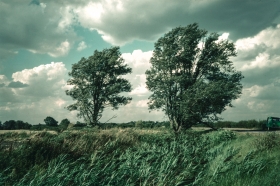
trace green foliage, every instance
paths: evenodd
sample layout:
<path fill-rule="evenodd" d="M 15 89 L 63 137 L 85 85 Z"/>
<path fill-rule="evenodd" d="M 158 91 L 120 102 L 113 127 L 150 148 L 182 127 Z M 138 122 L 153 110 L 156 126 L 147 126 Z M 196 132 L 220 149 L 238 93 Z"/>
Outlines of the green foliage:
<path fill-rule="evenodd" d="M 141 121 L 133 121 L 126 123 L 118 123 L 120 124 L 114 123 L 108 123 L 102 124 L 100 128 L 104 129 L 117 128 L 139 128 L 144 129 L 161 128 L 169 128 L 170 124 L 168 121 L 159 122 L 151 121 L 145 121 L 139 120 Z"/>
<path fill-rule="evenodd" d="M 38 125 L 31 125 L 33 126 L 29 129 L 32 130 L 42 130 L 45 128 L 42 126 L 46 126 L 47 125 L 43 125 L 39 123 Z"/>
<path fill-rule="evenodd" d="M 49 116 L 45 118 L 44 121 L 47 126 L 58 126 L 58 121 L 57 121 L 52 117 Z"/>
<path fill-rule="evenodd" d="M 219 121 L 215 123 L 214 122 L 214 127 L 219 128 L 256 128 L 261 129 L 263 124 L 267 121 L 265 120 L 258 121 L 254 120 L 242 120 L 238 122 L 228 121 Z"/>
<path fill-rule="evenodd" d="M 170 123 L 167 121 L 159 122 L 149 121 L 145 121 L 139 120 L 141 121 L 137 121 L 135 124 L 135 128 L 136 127 L 144 129 L 148 129 L 157 128 L 161 127 L 168 128 L 170 127 Z"/>
<path fill-rule="evenodd" d="M 67 128 L 70 123 L 70 121 L 66 118 L 62 120 L 61 121 L 59 125 L 59 128 L 60 126 L 63 130 L 67 129 Z"/>
<path fill-rule="evenodd" d="M 5 141 L 3 140 L 7 138 L 18 139 L 27 138 L 29 135 L 25 132 L 18 132 L 20 133 L 14 132 L 5 132 L 7 133 L 0 134 L 0 141 L 2 140 Z"/>
<path fill-rule="evenodd" d="M 82 129 L 86 127 L 87 127 L 87 125 L 82 123 L 78 124 L 74 124 L 73 126 L 74 130 L 77 130 Z"/>
<path fill-rule="evenodd" d="M 64 126 L 66 126 L 67 129 L 67 127 L 70 123 L 70 121 L 66 118 L 67 119 L 63 119 L 60 123 L 59 125 Z"/>
<path fill-rule="evenodd" d="M 116 123 L 105 123 L 101 124 L 100 128 L 103 129 L 107 129 L 118 128 L 118 124 Z"/>
<path fill-rule="evenodd" d="M 136 122 L 135 125 L 136 128 L 141 128 L 142 126 L 142 120 L 140 120 Z"/>
<path fill-rule="evenodd" d="M 277 135 L 274 131 L 273 133 L 266 133 L 266 134 L 261 136 L 254 141 L 253 145 L 259 150 L 271 150 L 276 147 L 279 147 L 280 141 L 280 137 L 278 133 Z"/>
<path fill-rule="evenodd" d="M 257 128 L 261 129 L 262 128 L 262 124 L 265 122 L 263 121 L 250 120 L 244 121 L 246 120 L 242 120 L 238 122 L 233 125 L 232 127 L 234 127 L 239 128 L 237 127 L 244 128 Z"/>
<path fill-rule="evenodd" d="M 24 122 L 20 120 L 14 121 L 16 120 L 10 120 L 5 122 L 1 125 L 0 123 L 0 130 L 9 130 L 24 129 L 30 129 L 32 125 L 26 122 Z"/>
<path fill-rule="evenodd" d="M 252 185 L 256 186 L 267 185 L 278 185 L 280 168 L 278 159 L 280 151 L 278 142 L 268 153 L 250 144 L 257 138 L 253 136 L 237 135 L 233 132 L 222 130 L 214 132 L 204 132 L 186 131 L 176 134 L 168 130 L 118 129 L 102 130 L 96 129 L 84 129 L 77 131 L 67 131 L 56 135 L 45 132 L 41 132 L 34 134 L 17 146 L 0 148 L 0 185 L 7 185 L 78 185 L 216 185 Z M 6 142 L 12 139 L 19 138 L 19 134 L 13 133 L 6 136 L 0 136 Z M 245 139 L 252 142 L 243 143 Z"/>
<path fill-rule="evenodd" d="M 131 84 L 125 79 L 120 76 L 131 73 L 132 69 L 125 64 L 118 47 L 113 47 L 109 49 L 105 49 L 100 52 L 96 50 L 93 55 L 87 58 L 83 58 L 77 63 L 72 65 L 72 70 L 69 74 L 72 78 L 68 80 L 68 85 L 75 85 L 71 90 L 67 90 L 66 94 L 72 97 L 77 102 L 73 104 L 68 106 L 67 109 L 71 111 L 76 109 L 79 113 L 78 114 L 79 117 L 83 117 L 86 122 L 94 126 L 99 124 L 97 123 L 102 116 L 103 109 L 107 107 L 111 107 L 114 109 L 118 109 L 119 105 L 125 105 L 130 102 L 132 98 L 130 97 L 121 96 L 120 93 L 125 92 L 131 92 Z"/>
<path fill-rule="evenodd" d="M 61 132 L 65 130 L 66 128 L 63 126 L 57 125 L 59 126 L 51 126 L 40 124 L 36 125 L 32 125 L 32 128 L 31 126 L 30 131 L 50 131 Z"/>
<path fill-rule="evenodd" d="M 151 69 L 146 71 L 147 81 L 146 83 L 149 90 L 153 92 L 149 99 L 149 109 L 162 109 L 168 117 L 175 131 L 179 131 L 181 127 L 188 128 L 198 123 L 215 121 L 219 119 L 217 115 L 224 111 L 226 106 L 231 106 L 231 101 L 239 97 L 241 93 L 242 86 L 240 82 L 243 77 L 240 72 L 236 72 L 229 58 L 236 55 L 234 44 L 226 40 L 219 40 L 219 35 L 215 33 L 207 35 L 207 31 L 198 28 L 198 24 L 192 24 L 185 27 L 178 27 L 173 29 L 162 37 L 155 43 L 155 47 L 152 58 L 150 59 Z"/>

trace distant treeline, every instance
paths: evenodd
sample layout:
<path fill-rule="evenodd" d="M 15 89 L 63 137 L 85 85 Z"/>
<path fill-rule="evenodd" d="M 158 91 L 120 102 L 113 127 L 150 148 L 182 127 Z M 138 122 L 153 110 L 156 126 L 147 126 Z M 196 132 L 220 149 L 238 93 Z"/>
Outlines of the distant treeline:
<path fill-rule="evenodd" d="M 2 124 L 0 120 L 0 130 L 14 130 L 21 129 L 38 130 L 42 130 L 46 129 L 51 130 L 55 130 L 57 131 L 67 129 L 69 125 L 72 128 L 77 128 L 77 129 L 81 128 L 88 127 L 86 123 L 76 122 L 76 124 L 70 124 L 72 123 L 65 124 L 64 125 L 62 121 L 59 125 L 54 126 L 50 126 L 45 124 L 39 124 L 33 125 L 26 122 L 24 122 L 20 120 L 16 121 L 14 120 L 10 120 L 3 123 Z M 99 128 L 103 129 L 120 128 L 156 128 L 163 127 L 167 128 L 171 127 L 169 121 L 160 121 L 162 122 L 154 121 L 143 121 L 139 120 L 141 121 L 132 121 L 125 123 L 104 123 L 99 125 Z M 216 128 L 262 128 L 262 124 L 263 124 L 267 121 L 265 120 L 258 121 L 254 120 L 243 120 L 238 122 L 228 121 L 221 121 L 211 124 Z M 198 124 L 197 127 L 204 127 L 206 126 L 202 124 Z"/>
<path fill-rule="evenodd" d="M 243 120 L 238 122 L 228 121 L 220 121 L 216 123 L 214 123 L 214 126 L 217 128 L 262 128 L 262 126 L 265 122 L 266 124 L 266 120 L 259 120 L 261 121 L 253 120 Z"/>
<path fill-rule="evenodd" d="M 0 120 L 0 130 L 9 130 L 24 129 L 31 129 L 32 125 L 26 122 L 24 122 L 20 120 L 16 121 L 14 120 L 11 120 L 7 121 L 2 124 Z"/>
<path fill-rule="evenodd" d="M 168 128 L 170 124 L 169 123 L 168 121 L 164 121 L 160 122 L 156 121 L 129 121 L 131 122 L 123 123 L 100 123 L 98 128 L 102 129 L 121 128 L 125 129 L 126 128 L 155 128 L 164 127 Z M 31 130 L 39 130 L 48 129 L 55 130 L 59 131 L 59 130 L 68 128 L 79 129 L 87 127 L 92 127 L 86 124 L 87 123 L 76 122 L 76 124 L 73 124 L 71 123 L 66 126 L 64 125 L 62 126 L 61 124 L 56 127 L 52 127 L 45 125 L 39 124 L 41 125 L 33 125 L 31 128 Z"/>
<path fill-rule="evenodd" d="M 24 122 L 20 120 L 16 121 L 14 120 L 10 120 L 3 123 L 0 120 L 0 130 L 16 130 L 21 129 L 38 130 L 42 130 L 46 129 L 53 130 L 59 130 L 69 128 L 67 127 L 73 128 L 77 128 L 77 129 L 81 128 L 88 127 L 86 123 L 82 123 L 78 121 L 74 124 L 70 123 L 64 124 L 62 121 L 59 125 L 53 126 L 48 125 L 44 124 L 37 124 L 33 125 L 26 122 Z M 135 127 L 140 128 L 150 128 L 165 127 L 169 127 L 169 122 L 167 121 L 157 122 L 159 121 L 130 121 L 132 122 L 122 123 L 100 123 L 99 128 L 103 129 L 118 128 L 131 128 Z"/>

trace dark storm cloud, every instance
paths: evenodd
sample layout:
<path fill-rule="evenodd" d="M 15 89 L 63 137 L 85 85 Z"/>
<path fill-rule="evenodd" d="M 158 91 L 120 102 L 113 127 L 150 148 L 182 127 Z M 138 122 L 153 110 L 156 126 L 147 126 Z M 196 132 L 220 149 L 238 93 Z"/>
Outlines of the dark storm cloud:
<path fill-rule="evenodd" d="M 8 84 L 8 87 L 13 88 L 22 88 L 30 86 L 27 84 L 25 84 L 21 82 L 18 81 L 14 82 L 15 81 L 11 82 Z"/>
<path fill-rule="evenodd" d="M 56 1 L 38 0 L 11 0 L 9 1 L 0 2 L 0 21 L 2 25 L 0 29 L 0 49 L 1 55 L 12 55 L 18 50 L 23 48 L 38 53 L 47 53 L 53 56 L 57 56 L 67 54 L 70 46 L 61 52 L 58 51 L 61 43 L 67 41 L 71 46 L 75 41 L 79 40 L 73 28 L 74 25 L 79 25 L 91 29 L 96 29 L 103 37 L 103 39 L 112 44 L 123 44 L 132 41 L 136 39 L 154 41 L 164 33 L 175 27 L 180 25 L 184 26 L 196 22 L 200 24 L 200 27 L 212 32 L 229 32 L 231 39 L 235 40 L 242 37 L 248 37 L 273 24 L 279 15 L 280 1 L 270 0 L 263 1 L 247 0 L 201 0 L 197 1 L 189 0 L 165 1 L 136 0 L 132 2 L 130 1 L 104 1 L 98 0 L 94 1 L 84 0 L 80 1 L 76 0 L 64 1 L 60 0 Z"/>
<path fill-rule="evenodd" d="M 207 1 L 203 0 L 199 1 L 186 0 L 168 1 L 154 1 L 143 0 L 131 2 L 125 1 L 114 1 L 117 5 L 112 6 L 106 1 L 97 1 L 93 3 L 89 3 L 86 8 L 78 11 L 78 16 L 82 26 L 93 29 L 97 29 L 103 35 L 105 40 L 111 43 L 125 43 L 134 39 L 147 40 L 154 40 L 164 33 L 173 28 L 180 25 L 184 26 L 195 22 L 199 23 L 200 27 L 212 32 L 229 32 L 231 39 L 235 40 L 239 38 L 251 36 L 271 25 L 275 24 L 274 20 L 276 20 L 279 16 L 280 1 L 270 0 L 262 0 L 258 1 L 252 0 L 219 0 Z M 102 10 L 99 16 L 87 15 L 86 10 L 90 10 L 95 11 L 97 7 L 101 7 Z"/>
<path fill-rule="evenodd" d="M 257 95 L 256 99 L 265 100 L 271 100 L 273 101 L 280 100 L 280 87 L 270 86 L 269 86 L 265 88 L 261 91 L 260 92 L 258 96 Z"/>
<path fill-rule="evenodd" d="M 16 103 L 20 102 L 20 100 L 15 94 L 12 90 L 13 89 L 3 86 L 5 87 L 0 87 L 0 110 L 1 112 L 1 107 L 5 106 L 9 106 L 6 104 L 11 103 Z"/>
<path fill-rule="evenodd" d="M 275 82 L 280 75 L 280 66 L 277 68 L 273 67 L 261 68 L 256 68 L 244 71 L 242 73 L 245 77 L 242 82 L 243 82 L 246 87 L 256 85 L 263 86 L 269 84 L 275 83 Z"/>
<path fill-rule="evenodd" d="M 238 40 L 236 42 L 238 54 L 236 59 L 232 59 L 238 67 L 238 70 L 242 71 L 242 72 L 245 77 L 243 80 L 244 87 L 250 87 L 256 85 L 263 87 L 264 86 L 272 84 L 277 85 L 280 81 L 280 53 L 279 55 L 280 46 L 279 42 L 280 38 L 280 25 L 276 27 L 271 26 L 265 29 L 255 35 L 253 35 L 250 37 Z M 273 92 L 275 88 L 270 88 Z"/>
<path fill-rule="evenodd" d="M 191 17 L 199 22 L 204 28 L 218 32 L 224 31 L 225 32 L 230 32 L 230 38 L 234 40 L 239 38 L 248 37 L 255 34 L 269 26 L 274 24 L 273 20 L 277 18 L 280 14 L 279 8 L 280 6 L 280 1 L 270 0 L 258 0 L 260 1 L 252 0 L 220 0 L 222 1 L 217 1 L 210 6 L 205 7 L 196 11 Z"/>
<path fill-rule="evenodd" d="M 28 4 L 31 5 L 33 4 L 34 5 L 40 5 L 40 4 L 39 0 L 33 0 Z"/>
<path fill-rule="evenodd" d="M 48 4 L 41 3 L 38 1 L 32 1 L 30 4 L 30 0 L 24 0 L 20 1 L 12 0 L 8 0 L 10 1 L 0 2 L 0 20 L 1 24 L 0 31 L 0 49 L 1 55 L 8 56 L 15 54 L 17 50 L 22 49 L 26 49 L 31 51 L 35 53 L 45 53 L 52 54 L 56 56 L 65 54 L 66 52 L 59 54 L 61 46 L 63 47 L 62 43 L 66 41 L 71 44 L 78 38 L 70 26 L 61 27 L 59 24 L 63 20 L 61 16 L 59 11 L 59 7 L 50 3 Z"/>

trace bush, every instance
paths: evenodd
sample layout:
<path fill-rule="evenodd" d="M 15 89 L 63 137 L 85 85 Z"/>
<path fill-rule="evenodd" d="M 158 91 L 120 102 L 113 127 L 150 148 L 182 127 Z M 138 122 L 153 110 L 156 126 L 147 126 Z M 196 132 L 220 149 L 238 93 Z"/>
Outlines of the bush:
<path fill-rule="evenodd" d="M 255 140 L 253 144 L 257 149 L 262 151 L 263 150 L 271 150 L 276 147 L 279 147 L 280 145 L 280 136 L 274 132 L 272 133 L 267 133 L 261 136 Z"/>

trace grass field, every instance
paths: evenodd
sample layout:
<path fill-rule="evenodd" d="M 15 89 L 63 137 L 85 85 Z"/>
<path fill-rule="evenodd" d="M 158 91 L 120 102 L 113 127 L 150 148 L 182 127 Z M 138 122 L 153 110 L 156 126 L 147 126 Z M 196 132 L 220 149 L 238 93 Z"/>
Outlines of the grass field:
<path fill-rule="evenodd" d="M 75 130 L 69 130 L 59 133 L 38 132 L 6 133 L 0 134 L 0 185 L 99 185 L 219 185 L 253 186 L 264 185 L 280 185 L 279 165 L 280 145 L 280 135 L 273 132 L 260 135 L 254 135 L 246 134 L 240 135 L 231 131 L 224 130 L 212 132 L 208 131 L 196 131 L 192 130 L 176 134 L 164 128 L 152 130 L 144 129 L 115 129 L 106 130 L 91 129 Z"/>
<path fill-rule="evenodd" d="M 0 134 L 13 133 L 25 133 L 29 135 L 39 133 L 43 131 L 28 130 L 22 129 L 19 130 L 0 130 Z M 55 131 L 46 131 L 53 134 L 57 134 L 57 132 Z"/>

